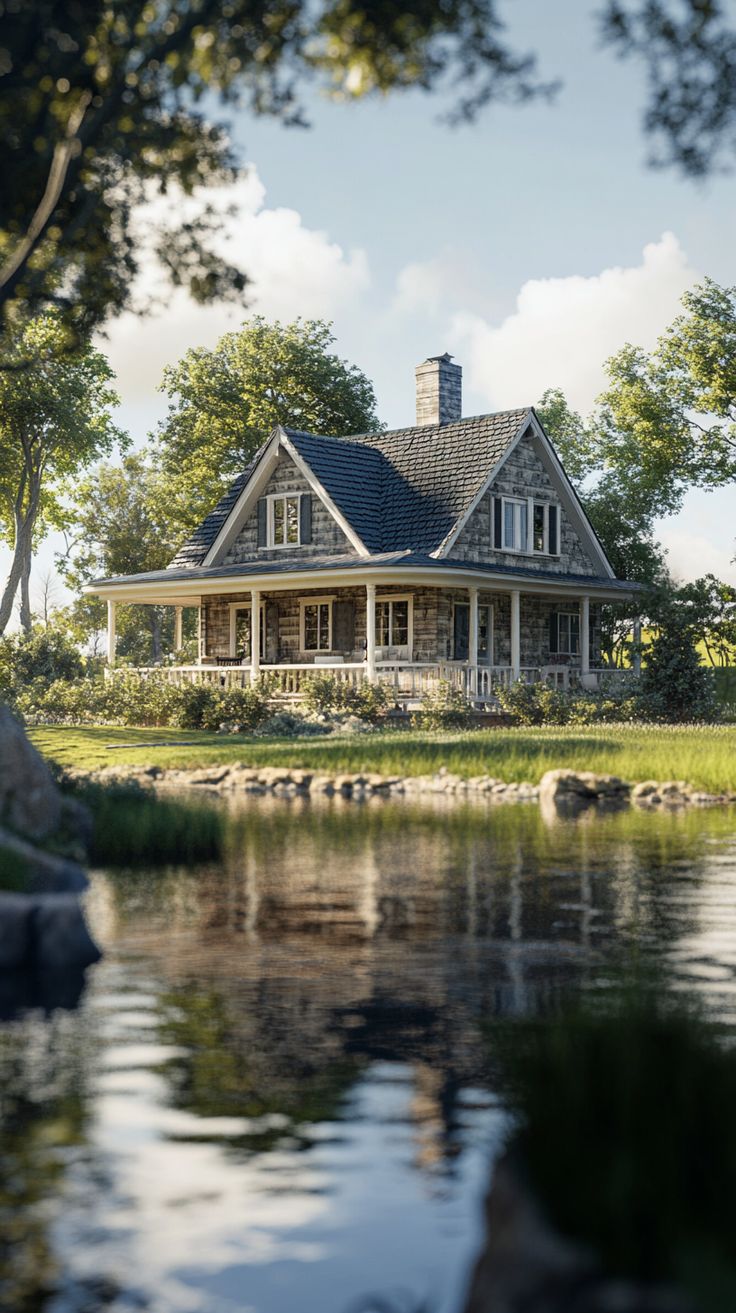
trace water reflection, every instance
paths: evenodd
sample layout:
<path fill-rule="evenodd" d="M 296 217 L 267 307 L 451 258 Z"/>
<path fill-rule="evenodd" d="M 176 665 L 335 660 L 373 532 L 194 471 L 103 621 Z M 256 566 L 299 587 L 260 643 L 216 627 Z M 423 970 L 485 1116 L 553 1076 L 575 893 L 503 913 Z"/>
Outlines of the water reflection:
<path fill-rule="evenodd" d="M 612 962 L 631 955 L 664 961 L 680 983 L 697 983 L 721 1017 L 736 1021 L 736 848 L 733 817 L 721 812 L 674 816 L 628 814 L 548 826 L 535 808 L 437 810 L 396 804 L 312 806 L 262 800 L 234 818 L 230 858 L 222 868 L 96 875 L 87 908 L 93 932 L 108 951 L 77 1014 L 0 1026 L 3 1185 L 0 1199 L 5 1247 L 0 1306 L 36 1313 L 129 1309 L 341 1313 L 361 1293 L 402 1289 L 435 1297 L 437 1312 L 455 1310 L 479 1224 L 477 1202 L 506 1123 L 495 1093 L 492 1019 L 548 1011 L 566 988 L 602 982 Z"/>

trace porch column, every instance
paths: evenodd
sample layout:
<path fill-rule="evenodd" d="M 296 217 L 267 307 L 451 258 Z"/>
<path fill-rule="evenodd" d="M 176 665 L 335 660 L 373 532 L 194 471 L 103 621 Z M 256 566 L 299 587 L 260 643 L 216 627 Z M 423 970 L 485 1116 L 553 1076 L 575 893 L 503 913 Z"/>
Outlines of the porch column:
<path fill-rule="evenodd" d="M 641 674 L 641 620 L 638 616 L 633 623 L 633 640 L 635 647 L 632 664 L 633 670 L 636 675 Z"/>
<path fill-rule="evenodd" d="M 259 589 L 251 589 L 251 682 L 254 683 L 258 680 L 260 672 L 260 607 L 261 595 Z"/>
<path fill-rule="evenodd" d="M 590 671 L 590 600 L 589 595 L 583 595 L 580 600 L 580 641 L 581 675 L 587 675 Z"/>
<path fill-rule="evenodd" d="M 469 599 L 469 631 L 468 664 L 470 668 L 468 685 L 468 692 L 477 693 L 478 639 L 478 587 L 469 587 L 468 591 Z"/>
<path fill-rule="evenodd" d="M 174 638 L 174 647 L 175 651 L 179 651 L 182 647 L 183 643 L 183 606 L 175 606 L 175 613 Z"/>
<path fill-rule="evenodd" d="M 510 618 L 511 630 L 511 670 L 512 680 L 519 680 L 521 673 L 521 646 L 520 623 L 520 590 L 513 590 L 510 595 L 511 599 L 511 614 Z"/>
<path fill-rule="evenodd" d="M 115 663 L 116 633 L 116 612 L 117 602 L 108 599 L 107 608 L 107 657 L 108 665 L 112 667 Z"/>
<path fill-rule="evenodd" d="M 375 617 L 376 601 L 376 585 L 369 582 L 366 586 L 366 668 L 367 678 L 370 683 L 376 683 L 376 656 L 375 651 L 376 645 L 375 641 L 376 637 Z"/>

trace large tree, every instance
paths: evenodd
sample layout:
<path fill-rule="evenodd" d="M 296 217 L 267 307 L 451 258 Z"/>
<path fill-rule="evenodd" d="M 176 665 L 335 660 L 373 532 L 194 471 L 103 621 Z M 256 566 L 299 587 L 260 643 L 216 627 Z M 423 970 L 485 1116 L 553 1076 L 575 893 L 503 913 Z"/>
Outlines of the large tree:
<path fill-rule="evenodd" d="M 28 322 L 5 354 L 10 363 L 25 361 L 25 369 L 0 370 L 0 537 L 13 549 L 10 570 L 0 600 L 0 635 L 7 629 L 17 591 L 21 589 L 21 622 L 24 630 L 31 631 L 31 614 L 28 590 L 34 541 L 64 516 L 59 496 L 63 484 L 112 450 L 114 444 L 126 440 L 112 421 L 111 408 L 118 400 L 111 386 L 112 373 L 103 355 L 88 346 L 69 352 L 66 330 L 54 312 Z"/>
<path fill-rule="evenodd" d="M 556 83 L 537 75 L 534 56 L 516 51 L 502 21 L 500 0 L 418 0 L 408 7 L 381 0 L 368 5 L 352 0 L 174 0 L 27 0 L 3 5 L 0 56 L 0 304 L 6 313 L 19 305 L 34 314 L 53 300 L 84 333 L 129 304 L 137 263 L 134 211 L 155 191 L 176 187 L 188 195 L 201 185 L 230 181 L 237 166 L 223 125 L 211 122 L 215 96 L 232 105 L 244 99 L 255 113 L 277 115 L 288 122 L 302 121 L 301 86 L 311 76 L 342 99 L 415 87 L 428 92 L 445 85 L 454 97 L 454 118 L 471 117 L 491 100 L 521 101 L 553 92 Z M 641 58 L 646 66 L 650 98 L 644 120 L 662 161 L 698 176 L 733 160 L 736 137 L 736 33 L 730 9 L 718 0 L 607 0 L 601 7 L 591 1 L 588 10 L 604 41 L 623 57 Z M 214 217 L 206 211 L 186 218 L 172 205 L 169 220 L 156 234 L 157 251 L 171 278 L 201 300 L 243 294 L 244 272 L 216 256 L 207 241 Z"/>
<path fill-rule="evenodd" d="M 103 462 L 77 483 L 67 507 L 67 517 L 73 533 L 65 556 L 59 559 L 58 566 L 70 588 L 79 593 L 84 584 L 95 578 L 157 570 L 165 567 L 174 553 L 166 499 L 162 492 L 159 477 L 141 452 L 127 454 L 119 466 Z M 170 640 L 173 623 L 171 607 L 138 606 L 121 608 L 118 655 L 131 657 L 141 664 L 160 662 L 166 640 Z M 80 596 L 69 617 L 80 634 L 89 637 L 105 625 L 105 603 Z"/>
<path fill-rule="evenodd" d="M 166 502 L 162 513 L 174 538 L 182 539 L 202 520 L 277 424 L 332 436 L 378 430 L 374 388 L 363 372 L 334 353 L 331 326 L 321 321 L 301 320 L 285 325 L 255 316 L 239 329 L 222 337 L 214 349 L 190 349 L 179 363 L 166 369 L 162 388 L 169 398 L 168 413 L 152 439 L 152 454 L 159 476 L 158 487 Z"/>
<path fill-rule="evenodd" d="M 677 512 L 689 487 L 718 488 L 736 481 L 736 287 L 724 288 L 707 278 L 681 298 L 684 310 L 666 330 L 651 353 L 627 343 L 607 364 L 609 383 L 600 400 L 595 421 L 597 450 L 600 461 L 623 477 L 635 470 L 638 485 L 658 515 Z"/>

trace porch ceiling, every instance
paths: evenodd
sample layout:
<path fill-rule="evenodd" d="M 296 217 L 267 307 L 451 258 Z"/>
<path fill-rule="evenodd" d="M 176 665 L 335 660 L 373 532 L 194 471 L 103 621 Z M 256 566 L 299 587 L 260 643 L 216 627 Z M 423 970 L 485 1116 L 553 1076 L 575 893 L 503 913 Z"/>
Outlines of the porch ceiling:
<path fill-rule="evenodd" d="M 321 589 L 364 584 L 443 587 L 479 587 L 498 592 L 519 591 L 543 595 L 574 596 L 584 593 L 597 600 L 631 599 L 641 590 L 639 585 L 621 580 L 568 574 L 555 574 L 526 567 L 492 566 L 432 557 L 421 553 L 407 551 L 366 556 L 315 557 L 298 560 L 241 564 L 224 567 L 173 569 L 94 581 L 85 588 L 85 593 L 109 600 L 177 605 L 199 605 L 201 597 L 225 592 L 232 593 L 257 588 L 269 593 L 291 590 L 296 588 Z"/>

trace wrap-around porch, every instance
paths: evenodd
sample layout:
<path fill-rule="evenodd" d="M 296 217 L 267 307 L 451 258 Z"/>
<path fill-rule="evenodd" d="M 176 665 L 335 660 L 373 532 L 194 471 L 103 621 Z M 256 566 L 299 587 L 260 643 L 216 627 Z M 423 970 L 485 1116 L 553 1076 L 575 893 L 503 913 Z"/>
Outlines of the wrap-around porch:
<path fill-rule="evenodd" d="M 256 587 L 175 601 L 175 648 L 170 664 L 134 668 L 142 679 L 153 673 L 173 682 L 216 683 L 222 686 L 244 686 L 266 674 L 274 681 L 276 697 L 299 701 L 305 679 L 324 672 L 353 685 L 365 681 L 390 685 L 398 703 L 417 702 L 442 680 L 457 686 L 473 704 L 494 703 L 497 686 L 521 680 L 550 682 L 559 687 L 598 687 L 604 675 L 615 677 L 616 671 L 600 664 L 600 600 L 587 591 L 571 592 L 570 587 L 540 590 L 471 583 L 464 586 L 440 586 L 415 583 L 343 585 L 337 587 Z M 184 606 L 196 606 L 198 618 L 198 660 L 183 665 L 175 659 L 181 645 Z M 108 599 L 108 660 L 110 676 L 115 674 L 116 599 Z M 258 616 L 257 641 L 252 617 Z"/>

